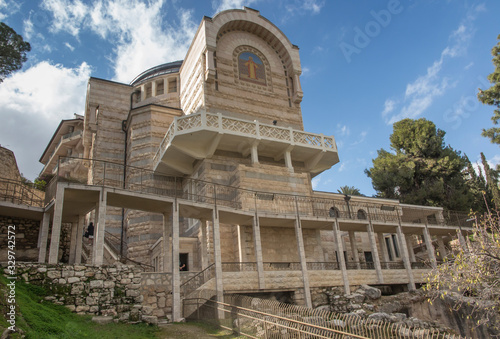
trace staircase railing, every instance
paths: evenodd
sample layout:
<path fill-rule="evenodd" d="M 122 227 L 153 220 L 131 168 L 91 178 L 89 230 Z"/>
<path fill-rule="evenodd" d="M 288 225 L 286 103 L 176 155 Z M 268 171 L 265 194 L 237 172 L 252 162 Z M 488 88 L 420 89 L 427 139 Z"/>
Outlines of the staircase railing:
<path fill-rule="evenodd" d="M 0 178 L 0 200 L 11 202 L 17 204 L 32 206 L 37 207 L 43 207 L 44 203 L 43 192 L 37 192 L 36 188 L 32 187 L 32 185 L 26 184 L 19 181 L 12 180 L 10 179 Z"/>
<path fill-rule="evenodd" d="M 117 241 L 119 245 L 121 243 L 121 239 L 108 231 L 105 231 L 105 235 L 104 240 L 107 245 L 113 250 L 118 257 L 120 257 L 120 261 L 125 264 L 129 262 L 140 266 L 144 269 L 154 269 L 154 266 L 147 264 L 131 259 L 124 255 L 120 255 L 120 249 L 118 244 L 117 246 Z M 122 252 L 122 253 L 126 253 L 126 248 L 124 248 Z"/>
<path fill-rule="evenodd" d="M 206 268 L 202 271 L 197 274 L 180 285 L 181 290 L 181 294 L 186 298 L 190 293 L 194 291 L 205 283 L 207 282 L 215 276 L 215 264 L 212 264 Z"/>

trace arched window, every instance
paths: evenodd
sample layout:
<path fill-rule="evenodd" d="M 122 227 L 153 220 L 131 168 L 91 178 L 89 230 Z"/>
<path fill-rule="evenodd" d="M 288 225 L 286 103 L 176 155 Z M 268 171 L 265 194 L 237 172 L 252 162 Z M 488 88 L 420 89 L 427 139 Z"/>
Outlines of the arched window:
<path fill-rule="evenodd" d="M 339 210 L 335 207 L 331 207 L 329 211 L 329 216 L 332 217 L 336 218 L 340 217 L 340 215 Z"/>
<path fill-rule="evenodd" d="M 361 220 L 363 220 L 367 219 L 367 215 L 365 211 L 363 209 L 359 209 L 357 213 L 357 218 Z"/>

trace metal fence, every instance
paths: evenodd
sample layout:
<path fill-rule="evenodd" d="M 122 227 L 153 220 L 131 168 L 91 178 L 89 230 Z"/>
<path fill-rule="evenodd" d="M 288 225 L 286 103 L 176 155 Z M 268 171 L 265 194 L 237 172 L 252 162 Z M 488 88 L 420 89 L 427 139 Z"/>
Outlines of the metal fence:
<path fill-rule="evenodd" d="M 32 185 L 13 180 L 8 179 L 0 178 L 0 200 L 10 202 L 16 204 L 38 207 L 44 207 L 44 199 L 43 192 L 39 191 Z"/>
<path fill-rule="evenodd" d="M 252 338 L 392 338 L 396 339 L 401 338 L 461 338 L 460 336 L 441 332 L 437 330 L 410 328 L 397 324 L 367 319 L 351 314 L 339 314 L 323 310 L 316 310 L 304 307 L 240 295 L 228 294 L 224 296 L 224 302 L 218 302 L 211 298 L 198 297 L 184 300 L 184 309 L 191 308 L 197 310 L 189 314 L 189 319 L 207 321 L 226 329 L 232 330 L 234 333 Z M 214 295 L 213 291 L 204 295 Z"/>
<path fill-rule="evenodd" d="M 265 212 L 283 215 L 297 215 L 313 217 L 349 219 L 364 221 L 369 220 L 383 222 L 397 223 L 400 217 L 403 222 L 426 223 L 442 225 L 447 224 L 457 226 L 471 226 L 466 213 L 446 211 L 442 217 L 425 216 L 430 212 L 423 207 L 403 208 L 403 215 L 398 215 L 397 206 L 380 203 L 363 203 L 342 197 L 338 199 L 295 195 L 282 193 L 256 191 L 203 181 L 196 179 L 172 177 L 154 173 L 152 170 L 99 160 L 65 157 L 60 157 L 58 164 L 58 174 L 56 180 L 82 183 L 87 184 L 87 177 L 68 177 L 68 173 L 72 173 L 70 167 L 86 168 L 90 171 L 88 184 L 105 186 L 130 190 L 137 192 L 180 198 L 199 203 L 213 204 L 250 212 Z M 52 199 L 55 192 L 48 190 L 47 200 Z M 65 177 L 59 177 L 59 172 L 64 173 Z"/>

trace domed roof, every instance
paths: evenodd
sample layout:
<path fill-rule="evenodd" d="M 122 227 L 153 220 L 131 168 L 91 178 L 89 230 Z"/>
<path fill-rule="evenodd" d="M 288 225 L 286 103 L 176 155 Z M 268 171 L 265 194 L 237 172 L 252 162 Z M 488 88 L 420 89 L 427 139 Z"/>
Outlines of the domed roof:
<path fill-rule="evenodd" d="M 151 68 L 143 72 L 137 76 L 131 81 L 130 85 L 135 85 L 140 83 L 146 80 L 153 78 L 157 76 L 173 73 L 178 73 L 181 66 L 184 60 L 179 60 L 173 62 L 162 64 Z"/>

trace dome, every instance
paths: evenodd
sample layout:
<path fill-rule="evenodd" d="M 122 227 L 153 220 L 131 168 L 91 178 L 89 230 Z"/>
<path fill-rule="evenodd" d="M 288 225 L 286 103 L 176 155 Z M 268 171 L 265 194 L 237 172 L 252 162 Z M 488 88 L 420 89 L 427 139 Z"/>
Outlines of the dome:
<path fill-rule="evenodd" d="M 153 78 L 157 76 L 173 73 L 178 73 L 181 66 L 184 60 L 179 60 L 173 62 L 162 64 L 151 68 L 143 72 L 137 76 L 131 81 L 130 85 L 136 85 L 146 80 Z"/>

